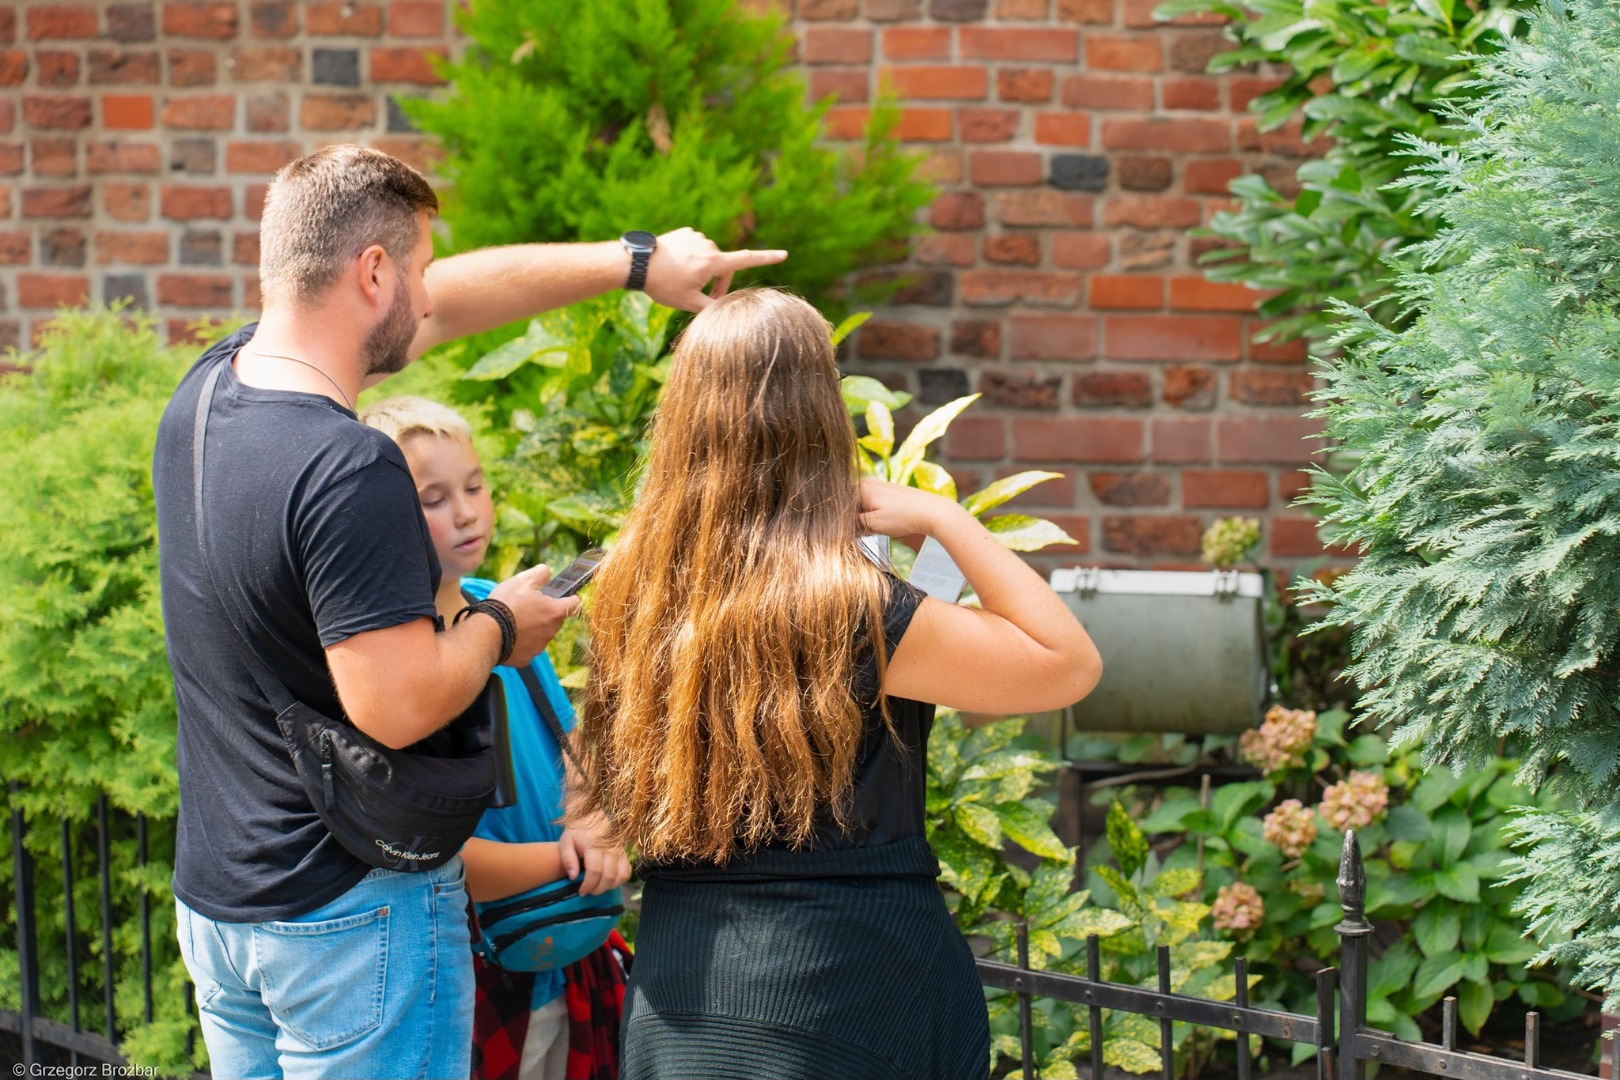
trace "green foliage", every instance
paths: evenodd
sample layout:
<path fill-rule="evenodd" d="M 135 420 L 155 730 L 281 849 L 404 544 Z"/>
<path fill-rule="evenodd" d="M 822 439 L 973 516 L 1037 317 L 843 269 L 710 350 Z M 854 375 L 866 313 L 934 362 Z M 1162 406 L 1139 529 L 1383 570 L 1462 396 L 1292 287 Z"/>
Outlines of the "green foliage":
<path fill-rule="evenodd" d="M 789 286 L 823 307 L 837 306 L 839 279 L 854 269 L 888 260 L 915 231 L 914 216 L 932 197 L 932 188 L 915 177 L 916 157 L 903 152 L 893 134 L 900 112 L 890 103 L 879 103 L 863 144 L 845 153 L 821 144 L 826 103 L 807 107 L 805 85 L 790 61 L 792 40 L 779 16 L 750 14 L 731 0 L 649 0 L 583 5 L 562 0 L 476 0 L 457 18 L 470 43 L 463 59 L 445 68 L 454 90 L 443 100 L 406 102 L 407 112 L 423 129 L 441 137 L 446 155 L 440 170 L 451 182 L 444 213 L 457 249 L 526 241 L 605 240 L 633 227 L 660 232 L 690 224 L 723 246 L 788 249 L 789 262 L 745 278 Z"/>
<path fill-rule="evenodd" d="M 1550 955 L 1580 965 L 1583 979 L 1620 998 L 1620 910 L 1583 885 L 1620 838 L 1615 794 L 1620 773 L 1620 718 L 1613 689 L 1620 671 L 1620 578 L 1620 476 L 1615 423 L 1620 409 L 1620 169 L 1616 102 L 1620 100 L 1620 9 L 1599 0 L 1552 3 L 1531 18 L 1532 36 L 1484 64 L 1485 92 L 1464 120 L 1472 140 L 1417 146 L 1424 178 L 1442 192 L 1438 209 L 1449 225 L 1421 253 L 1450 268 L 1401 280 L 1400 296 L 1416 315 L 1409 329 L 1392 333 L 1364 315 L 1351 318 L 1340 339 L 1346 354 L 1327 367 L 1322 414 L 1353 457 L 1348 475 L 1322 478 L 1315 497 L 1343 542 L 1365 551 L 1355 570 L 1313 594 L 1336 605 L 1330 620 L 1356 630 L 1354 676 L 1366 690 L 1360 702 L 1371 720 L 1395 726 L 1398 743 L 1421 748 L 1425 767 L 1483 768 L 1502 753 L 1523 758 L 1518 780 L 1532 786 L 1549 779 L 1590 814 L 1531 814 L 1520 834 L 1536 844 L 1519 870 L 1538 932 L 1575 934 Z"/>
<path fill-rule="evenodd" d="M 91 1030 L 102 1027 L 100 908 L 93 833 L 84 827 L 103 791 L 115 809 L 149 815 L 148 860 L 141 865 L 132 823 L 114 813 L 109 840 L 115 899 L 112 924 L 115 1006 L 131 1060 L 173 1071 L 199 1066 L 185 1052 L 184 974 L 174 937 L 171 873 L 176 799 L 172 679 L 163 650 L 150 463 L 158 418 L 195 350 L 165 348 L 152 320 L 118 310 L 61 313 L 38 351 L 25 357 L 32 370 L 0 380 L 0 499 L 10 508 L 4 560 L 0 560 L 0 602 L 9 614 L 0 627 L 0 771 L 23 786 L 7 803 L 23 809 L 30 823 L 26 842 L 35 865 L 43 1006 L 47 1016 L 68 1021 L 60 816 L 73 822 L 74 900 L 78 912 L 81 1019 Z M 156 1022 L 143 1028 L 136 898 L 144 892 L 152 904 Z M 16 970 L 15 934 L 6 934 L 0 968 Z M 16 980 L 0 979 L 0 1005 L 16 1008 Z M 6 881 L 12 876 L 9 844 L 0 864 Z"/>
<path fill-rule="evenodd" d="M 1551 978 L 1527 972 L 1525 965 L 1537 949 L 1527 940 L 1527 921 L 1516 911 L 1521 889 L 1508 881 L 1508 833 L 1516 809 L 1536 798 L 1511 778 L 1518 763 L 1495 759 L 1465 777 L 1423 770 L 1415 751 L 1392 752 L 1381 735 L 1346 733 L 1347 713 L 1323 712 L 1302 729 L 1311 735 L 1292 765 L 1269 772 L 1263 781 L 1218 786 L 1207 803 L 1189 789 L 1169 789 L 1142 825 L 1148 832 L 1184 838 L 1166 864 L 1206 868 L 1205 896 L 1214 903 L 1216 926 L 1227 924 L 1241 886 L 1254 888 L 1265 912 L 1257 924 L 1239 932 L 1254 971 L 1262 976 L 1266 1002 L 1298 1013 L 1315 1011 L 1315 978 L 1299 969 L 1302 954 L 1314 956 L 1324 968 L 1337 964 L 1340 942 L 1332 927 L 1342 918 L 1336 883 L 1345 827 L 1355 827 L 1368 878 L 1366 912 L 1377 928 L 1369 988 L 1368 1021 L 1410 1040 L 1422 1037 L 1415 1018 L 1449 994 L 1459 998 L 1459 1019 L 1477 1035 L 1498 1004 L 1513 999 L 1519 1007 L 1551 1009 L 1556 1016 L 1580 1010 L 1584 1002 Z M 1244 758 L 1264 769 L 1277 737 L 1269 722 L 1244 739 Z M 1310 719 L 1311 713 L 1291 713 L 1295 721 Z M 1296 1061 L 1311 1048 L 1298 1047 Z"/>
<path fill-rule="evenodd" d="M 1173 0 L 1157 9 L 1161 18 L 1200 12 L 1224 15 L 1234 48 L 1211 59 L 1210 71 L 1223 72 L 1258 63 L 1287 66 L 1280 85 L 1256 97 L 1250 107 L 1263 131 L 1297 120 L 1304 140 L 1329 135 L 1333 144 L 1322 157 L 1299 165 L 1292 184 L 1274 185 L 1259 175 L 1244 175 L 1230 185 L 1238 208 L 1215 215 L 1206 234 L 1229 241 L 1230 247 L 1206 255 L 1208 277 L 1277 292 L 1261 304 L 1260 313 L 1278 319 L 1265 336 L 1283 340 L 1326 335 L 1334 319 L 1323 310 L 1330 299 L 1370 309 L 1375 320 L 1390 326 L 1403 322 L 1403 308 L 1389 288 L 1407 250 L 1435 235 L 1435 185 L 1423 181 L 1391 189 L 1391 181 L 1414 178 L 1414 163 L 1403 140 L 1414 136 L 1452 145 L 1467 138 L 1466 130 L 1443 124 L 1448 107 L 1473 95 L 1478 58 L 1522 30 L 1521 14 L 1532 0 Z"/>

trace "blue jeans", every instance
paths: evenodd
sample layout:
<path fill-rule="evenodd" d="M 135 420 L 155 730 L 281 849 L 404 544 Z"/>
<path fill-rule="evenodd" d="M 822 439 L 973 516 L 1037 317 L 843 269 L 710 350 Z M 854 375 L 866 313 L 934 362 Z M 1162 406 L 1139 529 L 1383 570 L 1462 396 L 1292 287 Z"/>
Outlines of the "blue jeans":
<path fill-rule="evenodd" d="M 339 899 L 297 918 L 282 922 L 227 923 L 210 920 L 177 901 L 179 945 L 195 987 L 202 1029 L 216 1079 L 284 1077 L 294 1080 L 319 1077 L 466 1078 L 471 1069 L 474 987 L 462 860 L 458 857 L 435 870 L 413 873 L 375 869 Z"/>

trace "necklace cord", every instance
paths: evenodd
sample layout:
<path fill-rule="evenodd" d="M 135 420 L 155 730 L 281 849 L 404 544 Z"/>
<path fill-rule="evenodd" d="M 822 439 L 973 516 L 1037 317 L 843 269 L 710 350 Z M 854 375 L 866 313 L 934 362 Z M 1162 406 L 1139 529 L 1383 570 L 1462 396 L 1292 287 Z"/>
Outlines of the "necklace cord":
<path fill-rule="evenodd" d="M 355 405 L 332 376 L 323 369 L 312 363 L 295 357 L 279 354 L 272 354 L 254 350 L 254 355 L 264 358 L 285 360 L 296 363 L 315 371 L 323 376 L 337 391 L 341 399 L 351 412 L 356 411 Z"/>

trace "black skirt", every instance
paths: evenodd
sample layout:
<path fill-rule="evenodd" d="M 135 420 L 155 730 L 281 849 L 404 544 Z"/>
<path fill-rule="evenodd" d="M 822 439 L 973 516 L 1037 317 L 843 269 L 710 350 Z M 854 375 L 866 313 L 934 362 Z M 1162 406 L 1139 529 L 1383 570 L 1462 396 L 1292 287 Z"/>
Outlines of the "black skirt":
<path fill-rule="evenodd" d="M 763 1080 L 986 1080 L 989 1068 L 989 1033 L 985 1002 L 971 952 L 952 921 L 937 884 L 938 864 L 923 837 L 910 837 L 882 847 L 810 852 L 766 851 L 717 866 L 647 867 L 636 953 L 624 1009 L 622 1080 Z"/>

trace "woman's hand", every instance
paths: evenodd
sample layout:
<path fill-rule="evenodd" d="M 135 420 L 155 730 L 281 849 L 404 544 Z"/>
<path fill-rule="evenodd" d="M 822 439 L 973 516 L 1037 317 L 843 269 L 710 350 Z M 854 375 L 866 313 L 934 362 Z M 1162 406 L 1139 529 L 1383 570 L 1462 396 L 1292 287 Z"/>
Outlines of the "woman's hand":
<path fill-rule="evenodd" d="M 936 534 L 941 523 L 951 515 L 966 513 L 957 503 L 942 496 L 872 478 L 860 480 L 859 491 L 861 526 L 866 533 L 898 537 Z"/>
<path fill-rule="evenodd" d="M 598 842 L 607 832 L 606 820 L 597 814 L 579 825 L 565 829 L 559 840 L 559 854 L 564 875 L 569 881 L 582 876 L 580 890 L 581 895 L 594 895 L 622 885 L 630 877 L 630 865 L 622 848 L 603 846 Z"/>

